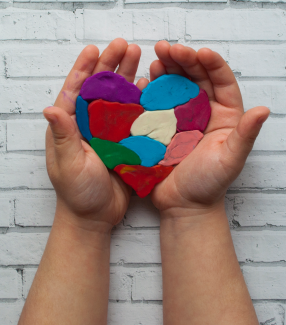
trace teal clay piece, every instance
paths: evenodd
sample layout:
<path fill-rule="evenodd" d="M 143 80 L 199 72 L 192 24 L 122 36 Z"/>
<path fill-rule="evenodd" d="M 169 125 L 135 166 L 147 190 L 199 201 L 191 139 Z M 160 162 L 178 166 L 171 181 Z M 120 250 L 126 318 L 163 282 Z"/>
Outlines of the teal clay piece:
<path fill-rule="evenodd" d="M 160 142 L 145 136 L 131 136 L 124 139 L 119 142 L 119 143 L 133 151 L 140 157 L 141 161 L 141 165 L 147 167 L 151 167 L 157 164 L 161 160 L 163 159 L 166 152 L 166 147 Z"/>
<path fill-rule="evenodd" d="M 131 165 L 141 165 L 141 160 L 137 154 L 131 150 L 117 143 L 106 140 L 96 138 L 92 138 L 90 141 L 91 146 L 106 166 L 106 167 L 110 169 L 114 169 L 118 165 L 122 164 Z"/>
<path fill-rule="evenodd" d="M 173 108 L 180 105 L 184 104 L 194 97 L 198 96 L 199 92 L 199 86 L 194 83 L 188 79 L 179 75 L 173 74 L 168 75 L 163 75 L 155 80 L 149 83 L 147 87 L 143 89 L 142 94 L 140 99 L 140 103 L 144 108 L 144 109 L 149 111 L 160 110 L 165 110 Z"/>

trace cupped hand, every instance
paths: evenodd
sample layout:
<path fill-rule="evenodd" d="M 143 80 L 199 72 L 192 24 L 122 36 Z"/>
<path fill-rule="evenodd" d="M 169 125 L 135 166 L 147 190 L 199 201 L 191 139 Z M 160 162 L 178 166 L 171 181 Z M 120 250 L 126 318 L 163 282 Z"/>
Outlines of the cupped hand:
<path fill-rule="evenodd" d="M 150 67 L 150 73 L 151 81 L 164 74 L 180 74 L 190 79 L 207 92 L 211 107 L 211 117 L 203 138 L 193 152 L 179 164 L 167 178 L 156 186 L 152 193 L 152 201 L 157 208 L 162 211 L 172 208 L 189 208 L 202 209 L 216 206 L 221 204 L 227 189 L 240 173 L 251 150 L 262 125 L 269 115 L 269 109 L 265 107 L 256 107 L 244 113 L 242 99 L 236 79 L 230 68 L 224 60 L 218 53 L 206 48 L 201 49 L 197 52 L 191 48 L 178 44 L 171 46 L 167 41 L 159 41 L 154 48 L 159 60 L 153 62 Z"/>
<path fill-rule="evenodd" d="M 64 207 L 80 218 L 106 222 L 113 226 L 121 220 L 128 206 L 131 190 L 114 172 L 108 170 L 94 151 L 82 138 L 77 126 L 75 116 L 75 103 L 84 80 L 94 74 L 103 71 L 115 71 L 122 76 L 129 82 L 133 82 L 135 77 L 141 53 L 140 48 L 136 45 L 128 45 L 124 39 L 116 39 L 104 50 L 100 57 L 98 47 L 91 45 L 87 46 L 80 54 L 71 70 L 53 107 L 46 108 L 43 113 L 49 123 L 46 135 L 46 158 L 48 174 L 57 194 L 58 204 Z M 138 86 L 144 87 L 145 80 L 141 80 Z"/>

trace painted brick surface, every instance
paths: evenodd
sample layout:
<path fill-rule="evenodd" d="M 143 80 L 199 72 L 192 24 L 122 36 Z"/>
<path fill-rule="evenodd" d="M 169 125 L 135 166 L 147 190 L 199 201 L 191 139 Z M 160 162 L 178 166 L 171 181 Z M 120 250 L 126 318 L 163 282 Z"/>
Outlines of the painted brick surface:
<path fill-rule="evenodd" d="M 285 323 L 285 304 L 281 303 L 262 302 L 264 303 L 254 303 L 255 310 L 257 315 L 260 322 L 260 324 L 279 325 L 284 325 Z"/>
<path fill-rule="evenodd" d="M 7 121 L 7 151 L 24 150 L 45 150 L 45 135 L 48 124 L 47 120 L 26 120 L 20 119 L 22 120 Z"/>
<path fill-rule="evenodd" d="M 20 276 L 15 269 L 0 269 L 0 299 L 15 299 L 20 298 L 19 293 L 19 286 L 20 282 L 19 279 L 21 278 Z"/>
<path fill-rule="evenodd" d="M 264 226 L 268 225 L 279 226 L 286 226 L 286 216 L 285 201 L 286 199 L 285 194 L 274 194 L 252 193 L 246 193 L 234 195 L 234 204 L 233 209 L 231 212 L 235 220 L 242 226 Z"/>
<path fill-rule="evenodd" d="M 13 216 L 14 216 L 14 201 L 8 198 L 1 198 L 0 196 L 0 207 L 1 205 L 0 214 L 0 227 L 8 227 L 11 225 Z"/>
<path fill-rule="evenodd" d="M 251 81 L 247 80 L 239 81 L 239 84 L 243 99 L 244 105 L 244 109 L 247 110 L 254 107 L 262 105 L 262 106 L 266 106 L 270 109 L 272 113 L 277 114 L 285 114 L 286 110 L 286 83 L 283 81 L 261 80 L 253 80 Z"/>
<path fill-rule="evenodd" d="M 285 267 L 278 266 L 272 267 L 263 267 L 243 266 L 242 271 L 248 287 L 252 299 L 285 299 L 286 293 L 286 276 Z"/>
<path fill-rule="evenodd" d="M 56 11 L 50 10 L 52 11 L 28 10 L 12 10 L 9 8 L 4 10 L 0 10 L 0 27 L 1 31 L 0 36 L 0 40 L 32 40 L 36 39 L 49 40 L 70 40 L 75 38 L 75 18 L 73 12 Z"/>
<path fill-rule="evenodd" d="M 95 10 L 78 10 L 76 14 L 77 14 L 77 37 L 84 39 L 93 39 L 97 40 L 110 41 L 117 37 L 121 37 L 127 40 L 133 40 L 133 15 L 131 11 L 125 12 L 123 11 L 119 12 L 117 11 L 115 12 Z M 83 34 L 81 31 L 83 28 Z"/>
<path fill-rule="evenodd" d="M 229 49 L 229 64 L 233 71 L 240 73 L 244 77 L 286 77 L 285 62 L 286 58 L 285 45 L 262 45 L 258 44 L 253 45 L 245 44 L 230 44 Z"/>
<path fill-rule="evenodd" d="M 18 187 L 27 188 L 46 189 L 47 188 L 51 190 L 52 186 L 47 174 L 45 160 L 45 156 L 38 156 L 10 153 L 12 154 L 6 154 L 0 155 L 0 161 L 1 171 L 0 169 L 1 185 L 0 183 L 1 188 L 14 188 Z"/>
<path fill-rule="evenodd" d="M 37 270 L 37 268 L 25 268 L 23 271 L 23 295 L 26 299 L 29 292 L 31 286 Z"/>
<path fill-rule="evenodd" d="M 237 78 L 243 98 L 245 110 L 260 105 L 268 106 L 272 114 L 263 127 L 241 174 L 232 184 L 225 201 L 226 210 L 237 255 L 261 325 L 285 325 L 285 282 L 286 238 L 285 234 L 286 216 L 285 208 L 286 170 L 285 139 L 286 129 L 285 36 L 286 15 L 282 2 L 264 0 L 242 1 L 235 4 L 225 0 L 128 0 L 118 1 L 98 0 L 92 1 L 24 0 L 0 0 L 0 175 L 0 325 L 16 325 L 42 255 L 54 217 L 56 198 L 47 174 L 43 152 L 45 148 L 44 137 L 47 124 L 42 115 L 42 109 L 53 104 L 79 52 L 89 43 L 97 45 L 101 54 L 112 38 L 122 37 L 141 46 L 142 54 L 136 78 L 149 77 L 149 65 L 156 58 L 154 47 L 157 40 L 164 39 L 192 46 L 196 50 L 207 46 L 219 53 L 226 59 Z M 112 231 L 109 306 L 108 325 L 122 324 L 162 325 L 162 283 L 159 233 L 160 218 L 149 197 L 141 199 L 133 195 L 123 221 Z"/>
<path fill-rule="evenodd" d="M 0 122 L 0 151 L 6 151 L 6 136 L 7 132 L 6 127 L 6 122 Z"/>
<path fill-rule="evenodd" d="M 63 80 L 32 80 L 5 80 L 0 82 L 0 92 L 1 100 L 0 113 L 41 113 L 45 107 L 52 106 L 63 84 Z"/>
<path fill-rule="evenodd" d="M 254 10 L 244 9 L 242 10 L 210 10 L 192 11 L 186 15 L 186 33 L 190 36 L 192 40 L 282 40 L 286 38 L 286 27 L 285 12 L 281 10 Z"/>

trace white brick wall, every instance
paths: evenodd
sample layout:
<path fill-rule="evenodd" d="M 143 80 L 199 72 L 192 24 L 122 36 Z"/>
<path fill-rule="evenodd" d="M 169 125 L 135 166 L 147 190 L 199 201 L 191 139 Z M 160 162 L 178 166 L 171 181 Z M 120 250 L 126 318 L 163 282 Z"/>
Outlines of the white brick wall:
<path fill-rule="evenodd" d="M 157 40 L 163 39 L 188 45 L 196 50 L 202 47 L 209 47 L 218 52 L 227 60 L 237 77 L 243 97 L 245 109 L 260 105 L 267 105 L 271 110 L 271 116 L 264 126 L 241 174 L 231 187 L 226 200 L 226 209 L 237 255 L 261 325 L 285 325 L 286 295 L 286 238 L 285 234 L 286 218 L 286 114 L 286 24 L 284 0 L 253 0 L 237 2 L 226 0 L 125 0 L 120 1 L 96 0 L 65 1 L 57 0 L 0 0 L 0 208 L 0 325 L 16 325 L 42 255 L 54 217 L 56 198 L 46 171 L 43 153 L 46 122 L 42 115 L 43 108 L 53 104 L 65 78 L 81 50 L 89 43 L 95 43 L 102 52 L 110 40 L 120 36 L 141 46 L 142 54 L 137 77 L 149 76 L 149 65 L 156 57 L 153 47 Z M 124 219 L 113 231 L 111 250 L 109 325 L 125 324 L 162 325 L 162 282 L 159 242 L 159 213 L 153 206 L 149 197 L 143 199 L 133 196 Z"/>

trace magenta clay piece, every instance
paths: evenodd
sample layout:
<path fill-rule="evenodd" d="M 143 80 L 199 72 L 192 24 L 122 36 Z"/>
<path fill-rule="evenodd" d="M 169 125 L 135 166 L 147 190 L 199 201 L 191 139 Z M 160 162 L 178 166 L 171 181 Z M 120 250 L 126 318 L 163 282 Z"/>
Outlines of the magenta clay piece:
<path fill-rule="evenodd" d="M 196 130 L 203 132 L 207 126 L 211 113 L 211 108 L 209 102 L 208 96 L 205 90 L 200 89 L 198 96 L 194 98 L 189 100 L 186 104 L 175 107 L 175 115 L 177 119 L 177 132 Z"/>
<path fill-rule="evenodd" d="M 163 160 L 159 162 L 159 165 L 168 166 L 178 164 L 192 152 L 203 137 L 203 134 L 197 130 L 192 131 L 188 131 L 176 134 L 173 138 L 167 149 Z"/>
<path fill-rule="evenodd" d="M 103 71 L 92 76 L 86 79 L 81 88 L 80 92 L 80 96 L 85 100 L 89 102 L 99 99 L 102 99 L 109 102 L 130 103 L 139 104 L 140 100 L 141 92 L 134 84 L 127 82 L 125 78 L 115 73 L 108 71 Z"/>

